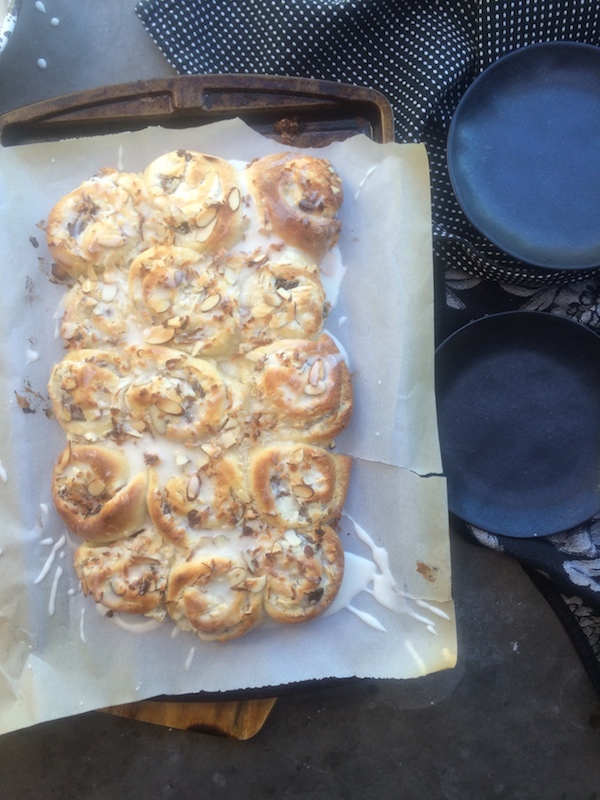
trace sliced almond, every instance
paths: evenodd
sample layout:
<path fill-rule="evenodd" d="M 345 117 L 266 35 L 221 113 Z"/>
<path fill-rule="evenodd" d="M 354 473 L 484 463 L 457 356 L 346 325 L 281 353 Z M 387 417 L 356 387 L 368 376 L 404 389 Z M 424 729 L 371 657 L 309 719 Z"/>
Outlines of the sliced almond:
<path fill-rule="evenodd" d="M 234 212 L 238 210 L 240 206 L 241 202 L 241 194 L 238 188 L 234 186 L 229 193 L 227 200 L 230 209 Z"/>
<path fill-rule="evenodd" d="M 282 299 L 287 301 L 292 297 L 291 292 L 283 287 L 279 287 L 276 291 L 276 292 Z"/>
<path fill-rule="evenodd" d="M 102 301 L 109 303 L 113 301 L 116 297 L 118 292 L 118 288 L 117 284 L 105 284 L 102 289 L 101 296 Z"/>
<path fill-rule="evenodd" d="M 267 576 L 264 574 L 259 576 L 253 577 L 247 580 L 246 585 L 250 592 L 255 594 L 261 592 L 265 588 L 267 581 Z"/>
<path fill-rule="evenodd" d="M 300 499 L 309 499 L 314 496 L 314 489 L 310 486 L 304 484 L 300 484 L 292 487 L 292 492 L 294 496 Z"/>
<path fill-rule="evenodd" d="M 304 457 L 304 453 L 303 449 L 299 448 L 293 451 L 287 459 L 288 464 L 299 464 L 303 461 Z"/>
<path fill-rule="evenodd" d="M 216 457 L 220 454 L 221 450 L 219 447 L 209 442 L 201 444 L 201 449 L 210 457 Z"/>
<path fill-rule="evenodd" d="M 126 237 L 122 235 L 116 234 L 106 234 L 102 235 L 99 235 L 96 239 L 97 244 L 101 247 L 110 248 L 116 248 L 120 247 L 126 243 Z"/>
<path fill-rule="evenodd" d="M 215 216 L 213 220 L 208 224 L 202 227 L 198 228 L 196 233 L 195 238 L 198 242 L 203 243 L 209 239 L 213 232 L 216 226 L 217 222 L 217 217 Z"/>
<path fill-rule="evenodd" d="M 267 303 L 259 303 L 251 308 L 250 311 L 254 318 L 263 318 L 267 316 L 273 312 L 273 307 Z"/>
<path fill-rule="evenodd" d="M 198 453 L 195 460 L 196 465 L 198 469 L 201 469 L 208 464 L 210 460 L 210 456 L 205 450 L 201 449 Z"/>
<path fill-rule="evenodd" d="M 87 487 L 88 493 L 95 497 L 99 497 L 105 491 L 106 487 L 103 481 L 99 479 L 95 479 L 89 483 Z"/>
<path fill-rule="evenodd" d="M 289 321 L 287 314 L 283 313 L 278 313 L 273 315 L 272 319 L 269 322 L 269 328 L 273 330 L 277 330 L 285 326 Z"/>
<path fill-rule="evenodd" d="M 166 422 L 164 418 L 161 414 L 159 409 L 156 405 L 152 405 L 149 410 L 152 425 L 155 431 L 159 434 L 163 435 L 167 432 L 167 427 Z"/>
<path fill-rule="evenodd" d="M 309 383 L 304 387 L 304 393 L 313 396 L 322 394 L 326 391 L 327 387 L 326 383 L 323 381 L 318 381 L 316 385 Z"/>
<path fill-rule="evenodd" d="M 154 404 L 163 412 L 173 416 L 180 416 L 184 414 L 184 409 L 180 403 L 168 397 L 159 397 Z"/>
<path fill-rule="evenodd" d="M 250 503 L 251 499 L 248 493 L 243 489 L 239 489 L 235 492 L 235 496 L 238 501 L 245 505 Z"/>
<path fill-rule="evenodd" d="M 302 541 L 295 531 L 290 529 L 285 532 L 284 537 L 289 544 L 293 547 L 301 545 Z"/>
<path fill-rule="evenodd" d="M 275 555 L 281 553 L 283 549 L 281 544 L 279 541 L 275 541 L 277 542 L 274 542 L 271 548 L 271 553 Z"/>
<path fill-rule="evenodd" d="M 154 326 L 145 332 L 145 341 L 149 344 L 163 344 L 171 340 L 174 336 L 174 329 L 160 325 L 161 326 Z"/>
<path fill-rule="evenodd" d="M 66 376 L 63 380 L 61 384 L 61 388 L 66 391 L 71 391 L 76 388 L 77 384 L 76 380 L 71 376 Z"/>
<path fill-rule="evenodd" d="M 323 380 L 325 373 L 324 365 L 321 359 L 316 359 L 312 365 L 309 371 L 309 381 L 311 385 L 316 386 L 319 382 Z"/>
<path fill-rule="evenodd" d="M 226 429 L 219 437 L 219 442 L 220 446 L 224 449 L 228 449 L 235 445 L 237 440 L 235 435 L 230 431 Z"/>
<path fill-rule="evenodd" d="M 273 307 L 279 307 L 284 300 L 275 292 L 266 292 L 264 295 L 264 302 Z"/>
<path fill-rule="evenodd" d="M 152 297 L 148 299 L 147 304 L 154 312 L 160 314 L 166 312 L 169 308 L 171 304 L 169 299 L 165 297 Z"/>
<path fill-rule="evenodd" d="M 61 410 L 61 416 L 63 420 L 63 421 L 68 422 L 72 421 L 72 415 L 70 409 L 65 406 L 63 406 Z"/>
<path fill-rule="evenodd" d="M 176 465 L 182 467 L 189 463 L 190 460 L 187 454 L 182 452 L 177 452 L 175 455 L 175 461 Z"/>
<path fill-rule="evenodd" d="M 218 209 L 214 207 L 208 207 L 199 212 L 195 219 L 195 222 L 198 228 L 203 228 L 209 225 L 216 220 Z"/>
<path fill-rule="evenodd" d="M 178 316 L 174 316 L 167 320 L 166 325 L 171 328 L 178 329 L 182 327 L 183 322 L 182 317 Z"/>
<path fill-rule="evenodd" d="M 228 577 L 230 585 L 233 588 L 240 585 L 245 581 L 247 577 L 247 573 L 246 569 L 240 566 L 232 568 L 228 573 Z"/>
<path fill-rule="evenodd" d="M 60 472 L 64 471 L 69 462 L 71 458 L 71 444 L 72 443 L 68 442 L 66 447 L 62 452 L 56 468 Z"/>
<path fill-rule="evenodd" d="M 214 309 L 219 304 L 221 300 L 221 295 L 218 293 L 209 295 L 200 305 L 198 309 L 202 312 L 208 312 Z"/>
<path fill-rule="evenodd" d="M 81 286 L 81 290 L 86 294 L 87 294 L 93 290 L 95 283 L 88 278 L 87 278 L 82 282 Z"/>
<path fill-rule="evenodd" d="M 191 501 L 196 499 L 200 493 L 201 483 L 200 478 L 196 472 L 190 478 L 187 485 L 186 489 L 186 493 L 187 499 Z"/>

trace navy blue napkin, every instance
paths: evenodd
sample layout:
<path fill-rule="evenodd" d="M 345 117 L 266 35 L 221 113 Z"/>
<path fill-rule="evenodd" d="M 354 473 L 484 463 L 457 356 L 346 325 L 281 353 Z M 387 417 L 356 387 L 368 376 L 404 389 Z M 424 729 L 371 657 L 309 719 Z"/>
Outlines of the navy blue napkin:
<path fill-rule="evenodd" d="M 595 273 L 578 275 L 577 282 L 540 274 L 500 252 L 471 227 L 455 200 L 446 171 L 446 139 L 450 121 L 463 92 L 484 68 L 511 50 L 539 42 L 566 40 L 600 45 L 600 3 L 577 0 L 511 0 L 503 3 L 480 0 L 236 0 L 141 0 L 136 13 L 169 62 L 180 74 L 253 73 L 317 78 L 376 88 L 384 94 L 394 109 L 396 141 L 426 143 L 431 166 L 433 230 L 437 278 L 445 293 L 445 302 L 438 305 L 436 328 L 440 340 L 468 321 L 491 312 L 520 309 L 541 311 L 572 317 L 600 333 L 600 280 Z M 596 689 L 600 692 L 600 516 L 577 529 L 541 539 L 514 539 L 482 531 L 455 520 L 456 529 L 470 541 L 517 559 L 550 604 L 568 632 Z"/>

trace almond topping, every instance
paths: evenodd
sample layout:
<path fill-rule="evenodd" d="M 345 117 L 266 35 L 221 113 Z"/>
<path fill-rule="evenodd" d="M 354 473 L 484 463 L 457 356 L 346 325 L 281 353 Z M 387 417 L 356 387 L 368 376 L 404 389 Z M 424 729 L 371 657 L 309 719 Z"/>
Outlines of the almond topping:
<path fill-rule="evenodd" d="M 198 474 L 194 473 L 190 478 L 187 485 L 186 493 L 187 499 L 191 501 L 196 499 L 200 492 L 201 482 Z"/>
<path fill-rule="evenodd" d="M 221 299 L 221 295 L 218 293 L 209 295 L 200 305 L 198 309 L 202 312 L 207 312 L 212 310 L 220 303 Z"/>
<path fill-rule="evenodd" d="M 99 479 L 95 479 L 88 484 L 87 491 L 94 497 L 98 497 L 103 494 L 106 488 L 104 482 Z"/>
<path fill-rule="evenodd" d="M 144 337 L 146 342 L 149 344 L 163 344 L 169 341 L 173 338 L 175 332 L 173 328 L 161 326 L 154 326 L 146 332 Z"/>
<path fill-rule="evenodd" d="M 301 545 L 302 541 L 299 537 L 294 530 L 291 529 L 286 531 L 284 537 L 289 544 L 293 547 Z"/>
<path fill-rule="evenodd" d="M 196 225 L 200 228 L 204 228 L 209 225 L 216 220 L 217 213 L 217 209 L 214 207 L 209 207 L 204 209 L 197 215 L 195 219 Z"/>
<path fill-rule="evenodd" d="M 63 451 L 57 464 L 57 470 L 60 472 L 64 471 L 69 462 L 71 458 L 71 443 L 69 442 L 66 447 Z"/>
<path fill-rule="evenodd" d="M 263 318 L 267 316 L 272 313 L 273 307 L 265 303 L 260 303 L 250 309 L 252 316 L 256 318 Z"/>
<path fill-rule="evenodd" d="M 264 302 L 273 307 L 279 307 L 283 301 L 281 297 L 275 292 L 266 292 L 264 295 Z"/>
<path fill-rule="evenodd" d="M 302 484 L 292 487 L 292 491 L 295 496 L 300 499 L 310 499 L 314 495 L 314 491 L 312 487 Z"/>
<path fill-rule="evenodd" d="M 110 248 L 117 248 L 125 244 L 126 239 L 123 235 L 113 234 L 107 234 L 98 236 L 96 240 L 97 244 L 101 247 Z"/>
<path fill-rule="evenodd" d="M 231 210 L 234 212 L 238 210 L 240 206 L 241 202 L 241 195 L 239 189 L 235 187 L 231 189 L 231 190 L 227 199 L 228 204 Z"/>
<path fill-rule="evenodd" d="M 166 397 L 160 397 L 156 400 L 155 404 L 160 410 L 167 414 L 174 416 L 179 416 L 183 415 L 184 411 L 183 407 L 178 402 Z"/>
<path fill-rule="evenodd" d="M 61 388 L 66 391 L 70 391 L 76 388 L 77 384 L 75 379 L 71 376 L 67 376 L 62 380 Z"/>
<path fill-rule="evenodd" d="M 319 382 L 323 380 L 325 371 L 323 363 L 321 359 L 317 359 L 312 365 L 309 372 L 309 381 L 311 385 L 316 386 Z"/>
<path fill-rule="evenodd" d="M 92 291 L 94 287 L 94 283 L 89 279 L 85 279 L 81 285 L 81 288 L 84 293 L 87 294 Z"/>
<path fill-rule="evenodd" d="M 217 222 L 217 217 L 215 216 L 213 220 L 205 226 L 198 228 L 198 230 L 195 237 L 198 242 L 203 243 L 209 239 L 213 232 L 216 226 Z"/>
<path fill-rule="evenodd" d="M 111 284 L 107 285 L 105 284 L 102 289 L 101 297 L 104 302 L 109 303 L 113 301 L 116 297 L 118 292 L 118 288 L 117 284 Z"/>
<path fill-rule="evenodd" d="M 230 586 L 234 587 L 238 586 L 244 582 L 247 576 L 246 570 L 242 567 L 238 566 L 229 571 L 228 575 Z"/>
<path fill-rule="evenodd" d="M 235 493 L 236 499 L 243 504 L 250 504 L 251 499 L 247 492 L 243 489 L 238 489 Z"/>
<path fill-rule="evenodd" d="M 157 314 L 163 313 L 169 309 L 170 305 L 170 301 L 166 298 L 159 297 L 157 298 L 151 298 L 147 301 L 147 305 Z"/>
<path fill-rule="evenodd" d="M 246 584 L 249 591 L 256 594 L 262 591 L 265 587 L 267 581 L 267 577 L 265 574 L 249 579 Z"/>
<path fill-rule="evenodd" d="M 327 388 L 326 382 L 322 381 L 318 381 L 316 385 L 311 384 L 307 384 L 304 388 L 304 392 L 308 395 L 319 395 L 325 392 Z"/>
<path fill-rule="evenodd" d="M 288 301 L 291 297 L 291 292 L 283 287 L 279 287 L 276 291 L 276 292 L 282 299 Z"/>

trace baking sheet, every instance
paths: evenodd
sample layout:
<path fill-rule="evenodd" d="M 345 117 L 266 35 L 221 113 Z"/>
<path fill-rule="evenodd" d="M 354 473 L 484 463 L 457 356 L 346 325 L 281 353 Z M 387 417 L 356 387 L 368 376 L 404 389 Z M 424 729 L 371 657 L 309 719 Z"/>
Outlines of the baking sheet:
<path fill-rule="evenodd" d="M 64 445 L 64 434 L 49 412 L 46 387 L 50 366 L 64 355 L 54 320 L 65 288 L 50 283 L 51 261 L 44 244 L 43 221 L 56 200 L 104 166 L 137 171 L 163 152 L 179 148 L 202 150 L 226 158 L 247 160 L 284 149 L 237 120 L 178 131 L 158 129 L 0 150 L 0 229 L 3 243 L 0 264 L 4 280 L 0 301 L 1 369 L 0 498 L 3 517 L 0 540 L 0 732 L 93 709 L 155 696 L 256 688 L 331 677 L 412 678 L 455 666 L 456 636 L 452 603 L 446 495 L 437 435 L 434 390 L 433 286 L 428 163 L 423 145 L 375 144 L 363 135 L 313 152 L 329 158 L 344 180 L 343 232 L 338 246 L 346 272 L 337 304 L 326 325 L 348 354 L 354 381 L 356 411 L 346 432 L 337 441 L 338 451 L 353 454 L 355 462 L 341 535 L 347 555 L 347 576 L 331 613 L 305 626 L 267 626 L 231 643 L 206 643 L 166 622 L 156 627 L 152 620 L 131 631 L 117 614 L 110 620 L 99 615 L 91 598 L 83 598 L 71 565 L 74 542 L 51 507 L 49 480 L 52 463 Z"/>

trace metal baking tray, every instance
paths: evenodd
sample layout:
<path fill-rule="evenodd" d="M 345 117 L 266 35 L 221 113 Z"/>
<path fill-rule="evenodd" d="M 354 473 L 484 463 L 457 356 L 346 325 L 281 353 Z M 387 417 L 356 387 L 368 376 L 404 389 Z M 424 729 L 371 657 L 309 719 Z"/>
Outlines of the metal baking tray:
<path fill-rule="evenodd" d="M 376 90 L 328 81 L 261 75 L 226 74 L 181 76 L 112 85 L 59 96 L 9 111 L 0 116 L 0 143 L 4 146 L 26 144 L 141 129 L 152 126 L 186 128 L 238 117 L 259 133 L 293 147 L 320 147 L 360 133 L 381 144 L 395 140 L 392 108 L 386 98 Z"/>

